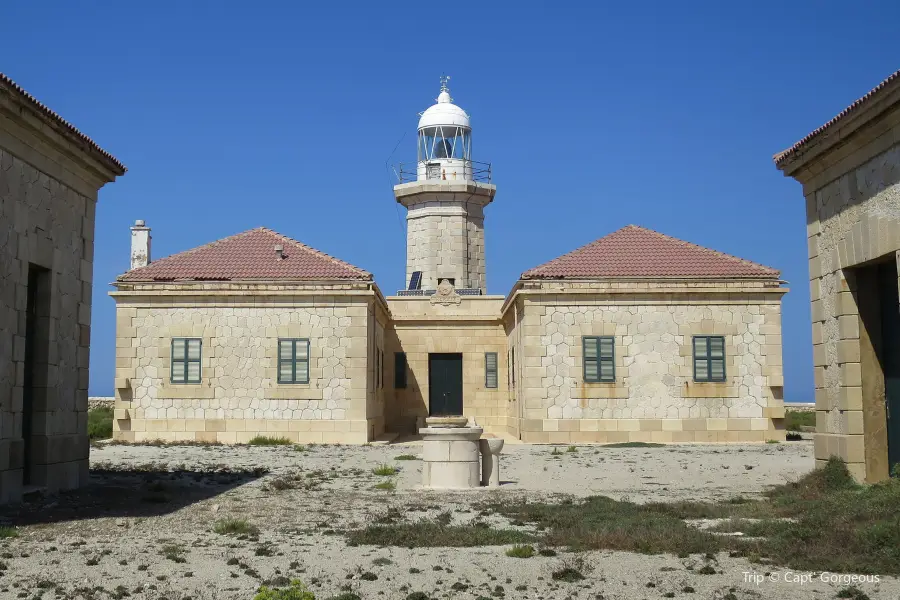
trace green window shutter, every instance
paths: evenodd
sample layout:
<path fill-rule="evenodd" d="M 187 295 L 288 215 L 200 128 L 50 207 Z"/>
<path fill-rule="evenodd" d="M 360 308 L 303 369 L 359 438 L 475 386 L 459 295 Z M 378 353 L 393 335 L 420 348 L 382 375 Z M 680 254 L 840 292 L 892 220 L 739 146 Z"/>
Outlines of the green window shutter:
<path fill-rule="evenodd" d="M 405 389 L 407 386 L 407 363 L 406 354 L 403 352 L 395 352 L 394 387 L 397 389 Z"/>
<path fill-rule="evenodd" d="M 598 351 L 599 364 L 599 381 L 606 382 L 615 382 L 615 341 L 613 336 L 605 336 L 598 338 L 599 352 Z"/>
<path fill-rule="evenodd" d="M 485 387 L 488 388 L 494 389 L 498 387 L 498 373 L 497 352 L 487 352 L 485 355 Z"/>
<path fill-rule="evenodd" d="M 304 384 L 309 383 L 309 357 L 310 341 L 307 339 L 299 339 L 295 341 L 295 383 L 299 383 Z"/>
<path fill-rule="evenodd" d="M 184 383 L 186 378 L 185 365 L 185 339 L 174 338 L 171 344 L 171 352 L 170 371 L 172 383 Z"/>
<path fill-rule="evenodd" d="M 600 338 L 590 336 L 586 336 L 582 338 L 583 344 L 583 378 L 585 382 L 600 382 Z"/>

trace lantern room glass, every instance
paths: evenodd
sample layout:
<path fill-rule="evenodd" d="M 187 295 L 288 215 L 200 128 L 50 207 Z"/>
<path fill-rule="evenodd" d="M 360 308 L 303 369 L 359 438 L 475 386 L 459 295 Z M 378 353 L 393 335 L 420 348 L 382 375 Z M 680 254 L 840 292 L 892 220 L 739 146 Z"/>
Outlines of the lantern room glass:
<path fill-rule="evenodd" d="M 455 126 L 437 126 L 420 129 L 418 136 L 418 162 L 442 159 L 452 159 L 471 160 L 471 131 L 466 128 Z"/>

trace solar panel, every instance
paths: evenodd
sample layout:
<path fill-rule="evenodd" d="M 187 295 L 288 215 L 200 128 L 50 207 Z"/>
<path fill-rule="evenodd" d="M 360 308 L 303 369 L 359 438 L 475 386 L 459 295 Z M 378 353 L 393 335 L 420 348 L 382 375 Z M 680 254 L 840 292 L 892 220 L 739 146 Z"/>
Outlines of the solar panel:
<path fill-rule="evenodd" d="M 422 271 L 415 271 L 411 274 L 408 290 L 416 290 L 420 289 L 422 276 Z"/>

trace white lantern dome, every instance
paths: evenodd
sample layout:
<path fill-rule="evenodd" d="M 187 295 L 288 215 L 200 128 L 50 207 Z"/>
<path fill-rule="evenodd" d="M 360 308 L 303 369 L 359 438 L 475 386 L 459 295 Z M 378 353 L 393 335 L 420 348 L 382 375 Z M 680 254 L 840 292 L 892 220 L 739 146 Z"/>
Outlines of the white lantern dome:
<path fill-rule="evenodd" d="M 442 82 L 442 88 L 435 104 L 430 107 L 422 113 L 418 125 L 418 129 L 443 125 L 456 126 L 466 128 L 470 128 L 470 116 L 461 108 L 453 103 L 449 91 L 446 86 L 446 82 Z"/>

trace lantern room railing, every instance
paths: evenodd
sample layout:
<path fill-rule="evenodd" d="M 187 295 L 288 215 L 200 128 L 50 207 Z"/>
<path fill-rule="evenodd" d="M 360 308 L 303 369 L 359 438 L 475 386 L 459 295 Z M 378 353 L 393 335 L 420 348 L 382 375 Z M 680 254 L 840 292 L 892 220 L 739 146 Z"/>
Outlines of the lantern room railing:
<path fill-rule="evenodd" d="M 393 167 L 394 173 L 399 183 L 409 183 L 417 181 L 420 165 L 425 164 L 427 173 L 427 165 L 432 162 L 437 165 L 439 161 L 425 161 L 413 163 L 399 163 Z M 491 184 L 492 180 L 492 167 L 491 163 L 476 161 L 465 161 L 467 169 L 466 170 L 471 172 L 471 180 L 478 182 Z M 433 179 L 440 179 L 439 176 L 425 178 L 426 180 Z"/>

